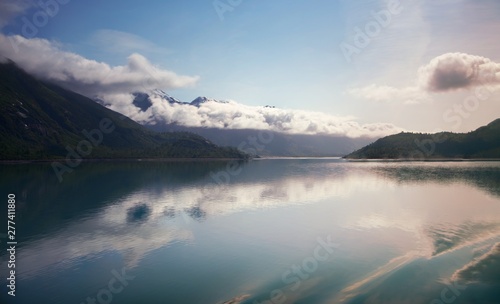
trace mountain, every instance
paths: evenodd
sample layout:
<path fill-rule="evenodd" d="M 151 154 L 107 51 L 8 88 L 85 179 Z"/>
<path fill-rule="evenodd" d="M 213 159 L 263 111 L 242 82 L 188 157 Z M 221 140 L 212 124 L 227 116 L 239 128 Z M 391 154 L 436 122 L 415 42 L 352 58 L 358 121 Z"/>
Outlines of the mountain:
<path fill-rule="evenodd" d="M 223 101 L 209 98 L 201 96 L 191 102 L 190 105 L 198 107 L 200 107 L 201 104 L 208 102 L 214 102 L 224 104 L 228 103 L 227 101 Z"/>
<path fill-rule="evenodd" d="M 372 142 L 375 139 L 366 137 L 358 138 L 321 134 L 316 135 L 306 134 L 291 134 L 274 132 L 272 141 L 263 145 L 259 144 L 260 149 L 256 149 L 252 148 L 257 155 L 264 156 L 309 157 L 340 156 L 348 154 Z M 180 132 L 191 132 L 197 134 L 206 138 L 218 145 L 236 147 L 236 148 L 249 143 L 252 137 L 257 137 L 263 131 L 252 129 L 223 129 L 200 127 L 192 127 L 184 126 L 174 123 L 166 123 L 162 121 L 154 121 L 149 124 L 145 124 L 146 127 L 157 132 L 175 131 Z M 160 90 L 154 90 L 153 92 L 145 93 L 136 93 L 133 104 L 142 111 L 146 111 L 152 104 L 151 98 L 158 97 L 166 102 L 175 103 L 199 107 L 203 104 L 209 102 L 214 102 L 224 104 L 229 102 L 203 97 L 199 97 L 189 103 L 180 101 Z M 267 105 L 266 108 L 274 108 L 276 107 Z"/>
<path fill-rule="evenodd" d="M 83 158 L 234 158 L 246 158 L 245 154 L 234 148 L 222 148 L 202 137 L 191 133 L 181 132 L 158 133 L 150 130 L 126 117 L 107 108 L 86 97 L 52 84 L 39 81 L 16 66 L 14 62 L 0 63 L 0 160 L 58 159 L 77 154 Z"/>
<path fill-rule="evenodd" d="M 155 89 L 148 93 L 142 92 L 136 92 L 132 94 L 134 97 L 133 104 L 143 112 L 147 111 L 153 104 L 150 98 L 159 98 L 168 103 L 173 104 L 190 104 L 188 103 L 182 102 L 163 91 L 164 90 Z M 106 107 L 111 106 L 106 101 L 98 97 L 94 97 L 93 100 L 98 103 Z"/>
<path fill-rule="evenodd" d="M 270 134 L 272 133 L 260 130 L 250 129 L 225 129 L 194 127 L 189 127 L 172 124 L 164 124 L 158 123 L 154 125 L 146 125 L 149 129 L 157 131 L 168 131 L 191 132 L 197 134 L 206 138 L 218 145 L 225 146 L 237 147 L 241 146 L 256 150 L 256 153 L 249 153 L 262 156 L 279 157 L 323 157 L 342 156 L 352 152 L 374 141 L 374 139 L 365 137 L 359 138 L 353 138 L 331 135 L 286 134 L 286 133 L 273 132 L 271 141 L 264 143 L 258 143 L 258 149 L 252 148 L 250 143 L 254 138 L 258 138 L 261 133 Z"/>
<path fill-rule="evenodd" d="M 472 132 L 461 134 L 446 132 L 430 134 L 402 133 L 385 137 L 365 147 L 346 156 L 345 158 L 352 159 L 456 159 L 500 159 L 500 118 L 491 123 Z"/>
<path fill-rule="evenodd" d="M 200 107 L 201 104 L 208 102 L 227 103 L 227 101 L 221 101 L 201 96 L 189 103 L 187 102 L 183 102 L 171 96 L 163 90 L 155 89 L 147 93 L 145 92 L 137 92 L 133 94 L 134 97 L 133 104 L 143 112 L 147 111 L 153 104 L 150 98 L 159 98 L 165 102 L 172 104 L 178 104 L 189 105 L 197 107 Z M 93 100 L 105 106 L 109 106 L 106 102 L 98 98 L 96 98 Z"/>
<path fill-rule="evenodd" d="M 182 102 L 166 93 L 165 91 L 158 89 L 156 89 L 151 91 L 150 95 L 154 97 L 158 97 L 170 103 L 173 103 L 184 104 L 184 102 Z"/>

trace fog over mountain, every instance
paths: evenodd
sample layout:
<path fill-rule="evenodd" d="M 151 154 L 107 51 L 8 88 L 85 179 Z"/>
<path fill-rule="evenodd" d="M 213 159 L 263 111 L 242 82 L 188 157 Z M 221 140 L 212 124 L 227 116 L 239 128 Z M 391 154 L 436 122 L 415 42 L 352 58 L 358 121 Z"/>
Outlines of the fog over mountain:
<path fill-rule="evenodd" d="M 106 101 L 108 107 L 126 115 L 143 124 L 159 127 L 171 125 L 198 128 L 211 128 L 227 130 L 264 130 L 288 134 L 345 136 L 351 138 L 368 137 L 375 138 L 399 132 L 403 130 L 391 124 L 361 124 L 355 121 L 353 117 L 342 117 L 316 112 L 300 110 L 281 109 L 270 106 L 249 106 L 233 101 L 223 101 L 200 96 L 190 103 L 180 101 L 159 90 L 154 90 L 148 93 L 135 93 L 131 95 L 132 101 Z"/>
<path fill-rule="evenodd" d="M 161 90 L 154 90 L 149 93 L 134 93 L 133 107 L 126 107 L 134 110 L 128 115 L 153 130 L 162 132 L 167 131 L 184 131 L 193 132 L 202 136 L 219 145 L 238 147 L 250 154 L 265 156 L 342 156 L 352 152 L 372 142 L 386 131 L 383 127 L 375 125 L 360 125 L 352 121 L 335 118 L 325 114 L 303 111 L 278 109 L 272 106 L 254 107 L 243 105 L 233 101 L 222 101 L 204 97 L 199 97 L 189 103 L 180 101 Z M 112 108 L 102 100 L 96 100 Z M 265 138 L 264 142 L 259 142 L 258 138 Z M 387 130 L 391 130 L 391 126 L 387 124 Z"/>

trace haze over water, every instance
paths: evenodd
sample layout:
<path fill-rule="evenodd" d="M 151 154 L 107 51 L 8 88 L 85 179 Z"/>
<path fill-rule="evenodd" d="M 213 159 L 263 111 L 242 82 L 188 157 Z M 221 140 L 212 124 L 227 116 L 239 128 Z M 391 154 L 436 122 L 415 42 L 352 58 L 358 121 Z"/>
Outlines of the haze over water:
<path fill-rule="evenodd" d="M 16 303 L 87 303 L 87 297 L 106 299 L 106 291 L 113 303 L 223 303 L 232 299 L 237 303 L 496 303 L 500 297 L 500 162 L 349 162 L 337 159 L 264 159 L 241 164 L 241 172 L 225 180 L 226 164 L 222 162 L 172 163 L 152 162 L 83 164 L 59 183 L 49 165 L 1 165 L 1 193 L 15 193 L 17 198 L 17 288 Z M 129 279 L 115 281 L 112 293 L 108 284 L 119 273 Z M 3 251 L 0 259 L 4 264 L 8 257 Z M 216 186 L 217 176 L 224 184 Z M 2 300 L 7 295 L 2 285 Z"/>

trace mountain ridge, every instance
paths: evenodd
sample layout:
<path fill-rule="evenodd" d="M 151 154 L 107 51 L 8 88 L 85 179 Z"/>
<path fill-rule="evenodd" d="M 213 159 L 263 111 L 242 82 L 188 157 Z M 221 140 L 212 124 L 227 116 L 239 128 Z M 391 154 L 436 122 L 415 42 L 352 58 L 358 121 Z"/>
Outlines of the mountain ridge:
<path fill-rule="evenodd" d="M 339 157 L 352 152 L 374 141 L 376 138 L 365 136 L 366 137 L 353 138 L 339 135 L 319 134 L 292 134 L 281 132 L 273 132 L 273 140 L 267 144 L 256 153 L 261 156 L 290 157 Z M 269 131 L 254 129 L 235 129 L 208 127 L 200 127 L 186 126 L 173 122 L 168 123 L 163 121 L 155 120 L 154 122 L 142 124 L 152 130 L 159 132 L 175 131 L 190 132 L 200 135 L 219 145 L 224 146 L 238 147 L 243 143 L 263 132 L 271 132 Z M 133 103 L 140 111 L 144 112 L 153 105 L 150 97 L 160 97 L 163 101 L 196 107 L 200 107 L 203 103 L 214 102 L 224 104 L 229 102 L 200 96 L 190 102 L 183 102 L 176 99 L 176 102 L 172 102 L 173 97 L 160 90 L 154 90 L 148 94 L 143 92 L 134 94 L 135 97 Z M 267 105 L 262 108 L 274 108 L 276 107 Z M 154 91 L 163 93 L 163 96 L 154 92 Z"/>
<path fill-rule="evenodd" d="M 379 139 L 373 143 L 345 156 L 346 159 L 500 159 L 500 119 L 496 119 L 490 123 L 475 130 L 467 133 L 460 133 L 444 132 L 432 134 L 412 133 L 406 133 L 404 132 Z"/>
<path fill-rule="evenodd" d="M 80 155 L 83 159 L 90 158 L 247 158 L 245 154 L 233 148 L 222 148 L 196 134 L 185 132 L 154 132 L 123 115 L 103 106 L 91 99 L 53 84 L 41 81 L 22 70 L 12 61 L 0 64 L 0 160 L 37 160 L 60 159 L 68 156 L 73 151 L 84 146 L 92 152 L 87 155 Z M 102 139 L 90 148 L 88 143 L 92 140 L 84 134 L 101 131 L 104 121 L 113 132 L 102 133 Z"/>

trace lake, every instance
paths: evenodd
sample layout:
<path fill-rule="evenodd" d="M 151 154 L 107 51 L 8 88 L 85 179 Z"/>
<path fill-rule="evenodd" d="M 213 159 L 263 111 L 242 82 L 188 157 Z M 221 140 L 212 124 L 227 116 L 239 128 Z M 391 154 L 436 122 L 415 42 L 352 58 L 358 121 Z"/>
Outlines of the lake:
<path fill-rule="evenodd" d="M 351 162 L 339 159 L 262 159 L 244 163 L 208 162 L 128 162 L 83 163 L 59 182 L 49 164 L 1 165 L 0 187 L 6 206 L 8 193 L 16 194 L 16 300 L 7 295 L 7 251 L 1 250 L 2 303 L 209 303 L 500 303 L 500 162 Z M 2 215 L 2 248 L 5 248 L 6 208 Z"/>

